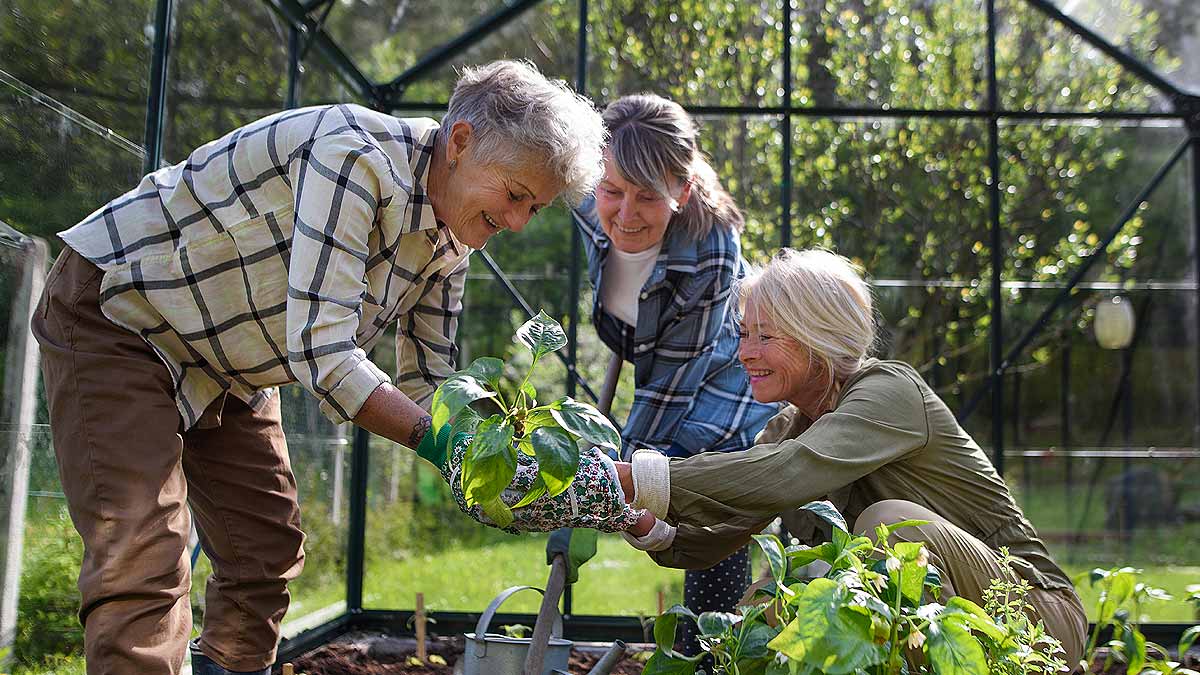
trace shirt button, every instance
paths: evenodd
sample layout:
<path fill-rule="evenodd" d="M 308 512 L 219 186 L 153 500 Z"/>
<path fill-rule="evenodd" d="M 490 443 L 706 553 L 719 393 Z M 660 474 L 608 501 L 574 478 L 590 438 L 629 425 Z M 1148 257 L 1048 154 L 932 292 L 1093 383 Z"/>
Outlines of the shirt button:
<path fill-rule="evenodd" d="M 648 293 L 644 292 L 643 291 L 640 295 L 640 299 L 644 300 L 648 298 Z"/>
<path fill-rule="evenodd" d="M 635 347 L 635 351 L 638 352 L 645 352 L 648 348 L 649 350 L 649 345 L 647 344 L 640 344 Z"/>

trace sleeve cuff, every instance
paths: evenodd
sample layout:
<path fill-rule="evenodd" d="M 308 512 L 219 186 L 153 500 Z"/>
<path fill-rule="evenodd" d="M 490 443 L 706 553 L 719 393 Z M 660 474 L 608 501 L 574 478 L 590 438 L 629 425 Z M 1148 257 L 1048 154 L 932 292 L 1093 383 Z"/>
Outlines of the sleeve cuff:
<path fill-rule="evenodd" d="M 669 458 L 653 450 L 642 449 L 634 452 L 631 463 L 631 469 L 634 487 L 634 493 L 631 508 L 636 509 L 646 509 L 659 518 L 665 518 L 668 512 L 670 501 L 670 485 Z"/>
<path fill-rule="evenodd" d="M 622 537 L 630 544 L 637 549 L 649 552 L 667 550 L 672 544 L 676 534 L 676 528 L 657 518 L 650 532 L 640 538 L 627 532 L 622 532 Z"/>
<path fill-rule="evenodd" d="M 382 384 L 390 381 L 386 374 L 365 357 L 319 402 L 319 410 L 336 425 L 351 420 L 356 417 L 369 396 Z"/>

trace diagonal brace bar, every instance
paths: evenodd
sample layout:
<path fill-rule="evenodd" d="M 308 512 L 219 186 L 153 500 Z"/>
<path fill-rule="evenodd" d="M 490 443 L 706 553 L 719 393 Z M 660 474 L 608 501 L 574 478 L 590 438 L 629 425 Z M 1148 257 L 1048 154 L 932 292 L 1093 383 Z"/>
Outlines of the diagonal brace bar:
<path fill-rule="evenodd" d="M 1026 2 L 1041 12 L 1081 37 L 1090 44 L 1148 83 L 1154 86 L 1176 103 L 1187 95 L 1174 84 L 1160 75 L 1152 68 L 1139 59 L 1109 41 L 1063 12 L 1050 0 L 1026 0 Z"/>
<path fill-rule="evenodd" d="M 399 98 L 409 85 L 430 71 L 465 51 L 533 6 L 539 4 L 542 0 L 518 0 L 505 6 L 484 18 L 459 36 L 428 53 L 410 68 L 389 82 L 380 87 L 380 99 L 386 103 L 392 96 Z"/>
<path fill-rule="evenodd" d="M 265 0 L 269 7 L 293 27 L 302 33 L 333 67 L 341 79 L 356 92 L 361 99 L 378 108 L 379 99 L 375 85 L 362 73 L 346 54 L 308 14 L 305 7 L 297 0 Z"/>
<path fill-rule="evenodd" d="M 1065 286 L 1022 337 L 1007 353 L 993 374 L 998 376 L 1003 374 L 1013 362 L 1046 326 L 1057 309 L 1065 303 L 1074 292 L 1078 284 L 1098 259 L 1102 258 L 1107 248 L 1137 211 L 1141 204 L 1152 194 L 1190 146 L 1192 142 L 1191 137 L 1181 142 L 1172 153 L 1170 157 L 1126 207 L 1105 236 L 1093 249 L 1093 254 L 1086 257 Z M 959 415 L 959 423 L 964 422 L 972 413 L 982 398 L 990 389 L 994 378 L 987 378 Z"/>

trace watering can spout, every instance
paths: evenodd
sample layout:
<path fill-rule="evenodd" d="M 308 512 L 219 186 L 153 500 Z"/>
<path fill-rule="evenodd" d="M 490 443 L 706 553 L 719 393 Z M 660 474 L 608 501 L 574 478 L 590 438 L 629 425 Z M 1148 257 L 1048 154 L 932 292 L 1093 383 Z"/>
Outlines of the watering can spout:
<path fill-rule="evenodd" d="M 588 675 L 608 675 L 625 654 L 626 644 L 620 640 L 616 640 L 604 655 L 589 672 Z"/>

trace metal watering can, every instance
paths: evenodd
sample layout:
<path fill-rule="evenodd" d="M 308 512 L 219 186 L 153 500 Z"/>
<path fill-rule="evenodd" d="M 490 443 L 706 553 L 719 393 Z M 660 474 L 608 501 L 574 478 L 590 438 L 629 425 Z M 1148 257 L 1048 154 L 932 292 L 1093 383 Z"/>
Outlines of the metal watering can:
<path fill-rule="evenodd" d="M 500 605 L 515 593 L 525 590 L 534 590 L 544 594 L 542 589 L 530 586 L 514 586 L 505 590 L 493 599 L 480 617 L 475 632 L 466 634 L 466 643 L 463 655 L 463 675 L 522 675 L 528 651 L 532 642 L 531 638 L 514 638 L 487 632 L 490 623 Z M 556 612 L 541 675 L 550 675 L 567 671 L 572 642 L 562 638 L 563 628 L 561 615 Z"/>

